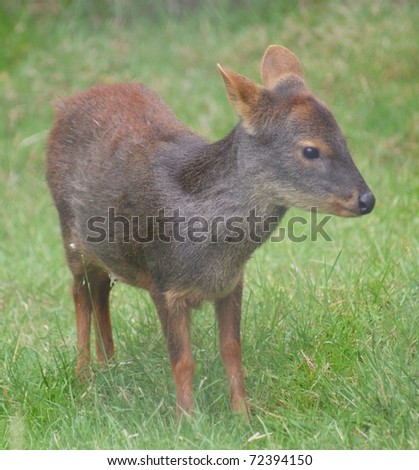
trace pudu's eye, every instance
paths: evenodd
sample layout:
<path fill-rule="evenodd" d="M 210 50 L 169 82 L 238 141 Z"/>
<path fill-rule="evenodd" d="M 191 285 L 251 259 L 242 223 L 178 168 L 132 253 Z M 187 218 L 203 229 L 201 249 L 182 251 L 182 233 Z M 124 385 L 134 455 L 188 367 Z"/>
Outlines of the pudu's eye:
<path fill-rule="evenodd" d="M 302 152 L 304 157 L 308 159 L 315 159 L 320 157 L 320 153 L 318 148 L 307 146 L 309 147 L 304 147 Z"/>

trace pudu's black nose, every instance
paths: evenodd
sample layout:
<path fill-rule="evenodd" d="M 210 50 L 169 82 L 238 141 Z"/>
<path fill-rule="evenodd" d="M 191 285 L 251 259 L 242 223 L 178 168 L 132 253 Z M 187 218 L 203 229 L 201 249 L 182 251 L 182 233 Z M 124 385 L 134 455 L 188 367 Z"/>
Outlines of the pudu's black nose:
<path fill-rule="evenodd" d="M 360 195 L 359 200 L 359 211 L 361 215 L 364 215 L 370 213 L 373 209 L 375 205 L 375 198 L 373 194 L 370 191 Z"/>

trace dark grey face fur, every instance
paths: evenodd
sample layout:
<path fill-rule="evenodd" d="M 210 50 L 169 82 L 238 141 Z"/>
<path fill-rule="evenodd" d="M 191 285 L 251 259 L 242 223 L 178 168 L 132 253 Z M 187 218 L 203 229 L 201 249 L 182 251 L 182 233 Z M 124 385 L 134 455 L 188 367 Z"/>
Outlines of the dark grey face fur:
<path fill-rule="evenodd" d="M 355 165 L 350 154 L 341 131 L 332 114 L 326 106 L 306 90 L 304 83 L 295 78 L 283 80 L 274 90 L 265 90 L 261 99 L 263 112 L 258 119 L 259 124 L 254 135 L 249 135 L 246 144 L 246 153 L 256 155 L 246 163 L 252 166 L 259 191 L 266 191 L 271 203 L 291 207 L 296 207 L 309 210 L 315 207 L 318 211 L 343 216 L 357 216 L 370 212 L 374 205 L 374 197 Z"/>

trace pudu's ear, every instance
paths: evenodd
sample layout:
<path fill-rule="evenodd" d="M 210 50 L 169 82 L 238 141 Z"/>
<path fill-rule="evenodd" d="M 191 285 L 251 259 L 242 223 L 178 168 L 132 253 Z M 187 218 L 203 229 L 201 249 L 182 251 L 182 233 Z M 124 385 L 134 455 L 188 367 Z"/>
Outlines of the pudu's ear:
<path fill-rule="evenodd" d="M 252 134 L 255 132 L 254 125 L 254 119 L 255 111 L 262 87 L 246 77 L 239 74 L 228 69 L 223 68 L 219 63 L 217 66 L 223 79 L 229 100 L 242 120 L 243 125 L 248 132 Z"/>
<path fill-rule="evenodd" d="M 297 57 L 285 47 L 277 45 L 270 45 L 266 50 L 261 62 L 260 71 L 261 78 L 263 83 L 266 88 L 271 89 L 283 78 L 288 75 L 295 75 L 303 79 L 304 79 L 302 67 Z"/>

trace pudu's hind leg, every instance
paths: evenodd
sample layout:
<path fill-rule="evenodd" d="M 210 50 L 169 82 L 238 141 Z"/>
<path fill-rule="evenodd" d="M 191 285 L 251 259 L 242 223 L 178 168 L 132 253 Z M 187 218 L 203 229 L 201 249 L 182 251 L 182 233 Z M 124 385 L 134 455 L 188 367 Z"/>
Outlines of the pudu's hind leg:
<path fill-rule="evenodd" d="M 74 275 L 73 290 L 73 297 L 76 315 L 77 342 L 78 356 L 77 354 L 76 374 L 83 375 L 89 372 L 90 362 L 91 358 L 90 351 L 90 340 L 91 322 L 93 321 L 96 337 L 96 348 L 98 360 L 102 362 L 107 362 L 114 354 L 114 347 L 110 317 L 109 304 L 109 295 L 111 287 L 109 276 L 106 272 L 98 269 L 83 269 L 82 274 Z"/>
<path fill-rule="evenodd" d="M 107 363 L 114 355 L 114 345 L 112 333 L 112 326 L 110 317 L 109 300 L 110 291 L 112 286 L 108 273 L 102 271 L 94 280 L 92 291 L 93 305 L 93 313 L 96 341 L 95 339 L 97 359 L 101 362 Z"/>

